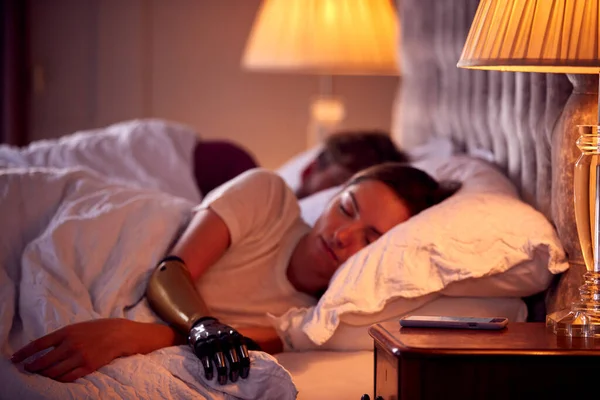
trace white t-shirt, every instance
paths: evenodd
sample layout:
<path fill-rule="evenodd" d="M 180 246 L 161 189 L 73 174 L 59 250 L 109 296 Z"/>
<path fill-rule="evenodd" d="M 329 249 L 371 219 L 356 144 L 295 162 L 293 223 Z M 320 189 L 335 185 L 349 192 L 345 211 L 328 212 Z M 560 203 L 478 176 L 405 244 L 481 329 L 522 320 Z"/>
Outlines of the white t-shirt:
<path fill-rule="evenodd" d="M 316 299 L 295 289 L 287 279 L 286 272 L 289 261 L 296 244 L 311 229 L 300 217 L 299 207 L 295 195 L 278 175 L 263 169 L 253 169 L 242 174 L 211 192 L 198 207 L 198 209 L 210 208 L 222 218 L 230 232 L 231 244 L 226 253 L 200 277 L 196 286 L 212 315 L 223 322 L 236 327 L 245 326 L 271 326 L 266 314 L 280 315 L 293 307 L 309 307 L 316 304 Z"/>

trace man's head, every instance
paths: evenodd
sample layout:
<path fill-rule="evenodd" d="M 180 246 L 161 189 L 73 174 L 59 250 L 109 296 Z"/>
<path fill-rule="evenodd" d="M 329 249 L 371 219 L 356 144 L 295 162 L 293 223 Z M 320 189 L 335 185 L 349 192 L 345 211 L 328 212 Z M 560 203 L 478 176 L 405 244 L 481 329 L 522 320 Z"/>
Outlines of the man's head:
<path fill-rule="evenodd" d="M 323 148 L 316 158 L 303 170 L 301 178 L 301 185 L 296 193 L 298 198 L 302 198 L 328 188 L 343 184 L 355 173 L 365 168 L 386 162 L 408 162 L 408 156 L 397 148 L 386 132 L 375 131 L 350 131 L 340 132 L 328 137 L 325 142 Z"/>

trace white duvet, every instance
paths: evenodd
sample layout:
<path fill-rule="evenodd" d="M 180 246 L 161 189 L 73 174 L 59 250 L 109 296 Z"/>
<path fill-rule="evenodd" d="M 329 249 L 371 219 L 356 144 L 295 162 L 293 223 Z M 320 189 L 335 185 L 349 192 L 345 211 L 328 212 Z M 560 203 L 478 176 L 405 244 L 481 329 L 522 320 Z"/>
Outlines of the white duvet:
<path fill-rule="evenodd" d="M 143 295 L 149 274 L 189 215 L 192 202 L 150 189 L 138 189 L 109 182 L 98 174 L 88 170 L 39 168 L 35 169 L 8 168 L 0 170 L 0 219 L 3 233 L 0 237 L 0 347 L 2 354 L 0 362 L 1 398 L 14 399 L 120 398 L 131 399 L 153 398 L 262 399 L 278 399 L 295 398 L 296 390 L 288 373 L 268 354 L 252 351 L 252 367 L 249 379 L 221 387 L 214 381 L 206 381 L 196 357 L 187 346 L 166 348 L 147 355 L 140 355 L 118 359 L 74 383 L 65 384 L 27 372 L 8 361 L 12 353 L 30 341 L 66 325 L 96 318 L 123 317 L 141 321 L 159 321 L 149 308 Z"/>
<path fill-rule="evenodd" d="M 193 175 L 193 152 L 199 137 L 193 128 L 177 123 L 156 119 L 139 119 L 114 124 L 103 128 L 76 132 L 57 139 L 36 141 L 24 148 L 20 148 L 4 145 L 0 146 L 0 168 L 39 167 L 67 168 L 76 167 L 92 170 L 104 178 L 134 186 L 154 189 L 199 203 L 202 197 Z"/>

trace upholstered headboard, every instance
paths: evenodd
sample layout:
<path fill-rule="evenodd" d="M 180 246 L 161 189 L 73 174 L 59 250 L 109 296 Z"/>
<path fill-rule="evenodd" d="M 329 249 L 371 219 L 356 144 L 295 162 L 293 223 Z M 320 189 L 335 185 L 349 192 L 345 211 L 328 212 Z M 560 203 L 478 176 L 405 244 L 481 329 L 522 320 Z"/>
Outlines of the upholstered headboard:
<path fill-rule="evenodd" d="M 596 76 L 571 76 L 556 74 L 517 73 L 460 69 L 456 67 L 479 0 L 400 0 L 397 2 L 401 28 L 400 52 L 401 82 L 395 105 L 393 134 L 401 145 L 408 148 L 427 141 L 429 137 L 441 136 L 450 138 L 458 148 L 468 153 L 480 150 L 491 151 L 495 162 L 518 187 L 524 200 L 543 213 L 555 226 L 570 259 L 571 269 L 551 288 L 546 297 L 547 312 L 562 308 L 576 295 L 584 265 L 577 237 L 573 208 L 573 165 L 579 154 L 574 142 L 578 134 L 572 122 L 591 124 L 596 122 L 578 119 L 578 110 L 571 105 L 574 101 L 596 104 L 598 82 Z"/>

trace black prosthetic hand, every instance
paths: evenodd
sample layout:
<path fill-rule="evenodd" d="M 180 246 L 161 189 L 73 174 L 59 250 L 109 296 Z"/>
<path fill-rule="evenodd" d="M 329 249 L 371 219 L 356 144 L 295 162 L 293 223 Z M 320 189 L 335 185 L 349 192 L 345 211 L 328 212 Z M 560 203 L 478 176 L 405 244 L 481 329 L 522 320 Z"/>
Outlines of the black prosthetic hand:
<path fill-rule="evenodd" d="M 190 330 L 189 338 L 189 342 L 193 350 L 200 360 L 204 368 L 206 379 L 210 380 L 214 377 L 213 362 L 216 368 L 218 380 L 219 384 L 223 385 L 227 383 L 228 376 L 231 382 L 236 382 L 238 377 L 247 378 L 249 374 L 250 366 L 248 347 L 259 350 L 258 346 L 253 342 L 240 334 L 234 329 L 227 325 L 220 323 L 216 318 L 210 317 L 204 317 L 197 321 Z M 227 369 L 227 365 L 229 365 L 229 375 Z"/>

